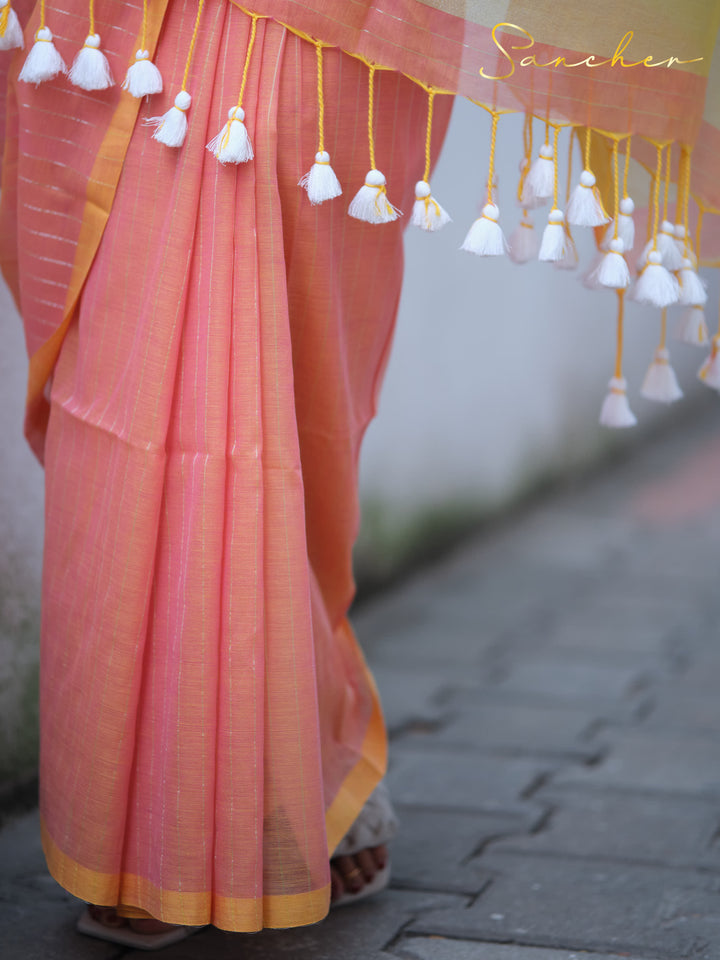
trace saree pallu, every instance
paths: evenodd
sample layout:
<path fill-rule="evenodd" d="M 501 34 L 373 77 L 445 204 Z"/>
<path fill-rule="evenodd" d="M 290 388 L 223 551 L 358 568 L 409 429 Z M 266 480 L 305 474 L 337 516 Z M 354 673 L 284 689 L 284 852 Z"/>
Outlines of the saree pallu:
<path fill-rule="evenodd" d="M 3 202 L 4 264 L 27 323 L 29 351 L 51 371 L 46 439 L 46 529 L 41 648 L 41 810 L 43 843 L 51 873 L 70 892 L 94 903 L 118 905 L 123 914 L 243 931 L 316 922 L 328 911 L 330 855 L 385 770 L 385 735 L 374 685 L 345 615 L 354 593 L 350 551 L 358 526 L 357 463 L 361 437 L 375 409 L 398 303 L 402 269 L 401 226 L 376 228 L 348 219 L 344 201 L 313 208 L 296 183 L 315 155 L 316 50 L 273 21 L 260 21 L 246 93 L 256 157 L 250 165 L 221 167 L 205 148 L 236 95 L 250 20 L 228 0 L 208 0 L 193 61 L 193 122 L 183 152 L 170 151 L 150 140 L 117 88 L 99 99 L 67 86 L 11 87 Z M 407 185 L 405 205 L 422 170 L 426 100 L 423 91 L 396 73 L 378 75 L 376 147 L 386 170 Z M 367 69 L 340 51 L 326 51 L 326 138 L 344 183 L 365 176 Z M 192 23 L 188 1 L 169 3 L 156 53 L 171 99 L 182 74 Z M 99 23 L 109 55 L 127 44 L 126 3 L 103 6 L 115 28 Z M 77 3 L 52 21 L 55 36 L 81 45 L 86 26 Z M 439 107 L 433 152 L 438 148 L 450 112 L 448 100 Z M 34 425 L 37 448 L 45 432 L 41 414 Z M 65 310 L 70 319 L 49 349 Z"/>

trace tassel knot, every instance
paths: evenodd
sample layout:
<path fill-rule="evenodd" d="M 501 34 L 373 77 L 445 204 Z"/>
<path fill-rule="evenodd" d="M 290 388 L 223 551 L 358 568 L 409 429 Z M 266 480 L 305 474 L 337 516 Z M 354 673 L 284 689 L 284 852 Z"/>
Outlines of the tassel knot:
<path fill-rule="evenodd" d="M 659 250 L 650 250 L 647 257 L 647 262 L 643 268 L 637 281 L 634 293 L 634 299 L 640 303 L 647 303 L 661 308 L 666 307 L 678 301 L 679 289 L 678 282 L 662 263 L 662 257 Z"/>
<path fill-rule="evenodd" d="M 128 69 L 122 88 L 127 91 L 134 97 L 139 98 L 162 92 L 163 82 L 159 69 L 151 60 L 148 50 L 139 49 L 135 55 L 135 61 Z"/>
<path fill-rule="evenodd" d="M 54 45 L 52 33 L 48 27 L 41 27 L 36 33 L 34 43 L 19 74 L 19 81 L 38 84 L 55 78 L 58 74 L 67 72 L 66 64 Z"/>
<path fill-rule="evenodd" d="M 79 88 L 91 91 L 97 91 L 106 89 L 114 85 L 114 80 L 107 59 L 100 49 L 101 40 L 99 35 L 95 33 L 87 36 L 83 46 L 75 57 L 68 76 L 71 83 Z"/>
<path fill-rule="evenodd" d="M 309 199 L 312 204 L 318 204 L 341 195 L 342 191 L 341 185 L 331 166 L 329 154 L 325 150 L 316 152 L 314 165 L 299 181 L 299 186 L 305 187 Z"/>
<path fill-rule="evenodd" d="M 387 200 L 386 178 L 378 169 L 372 169 L 367 174 L 364 183 L 351 202 L 349 208 L 349 215 L 357 219 L 374 224 L 391 222 L 397 219 L 402 213 Z"/>
<path fill-rule="evenodd" d="M 609 382 L 609 390 L 602 407 L 600 417 L 600 423 L 604 426 L 612 428 L 628 428 L 636 425 L 637 421 L 629 406 L 626 394 L 627 383 L 623 377 L 613 377 Z"/>
<path fill-rule="evenodd" d="M 222 163 L 243 163 L 253 159 L 254 153 L 248 132 L 244 123 L 245 117 L 245 110 L 239 106 L 233 106 L 228 113 L 228 119 L 220 133 L 207 144 L 207 149 Z"/>
<path fill-rule="evenodd" d="M 182 90 L 176 96 L 173 106 L 162 116 L 149 118 L 145 120 L 146 125 L 155 126 L 153 138 L 168 146 L 176 148 L 182 146 L 187 132 L 188 124 L 186 114 L 192 104 L 192 99 L 188 91 Z"/>
<path fill-rule="evenodd" d="M 499 224 L 499 208 L 493 203 L 487 203 L 483 208 L 481 216 L 475 220 L 467 234 L 460 249 L 482 256 L 494 256 L 503 255 L 507 250 L 507 244 L 502 229 Z"/>
<path fill-rule="evenodd" d="M 556 207 L 549 211 L 548 222 L 544 230 L 538 257 L 539 261 L 560 261 L 566 253 L 566 237 L 563 212 Z"/>
<path fill-rule="evenodd" d="M 438 230 L 452 220 L 449 215 L 432 196 L 430 184 L 424 180 L 419 180 L 415 186 L 415 200 L 411 220 L 412 224 L 424 230 L 433 232 Z"/>
<path fill-rule="evenodd" d="M 678 384 L 677 378 L 671 365 L 669 351 L 664 347 L 659 347 L 656 351 L 652 362 L 649 367 L 642 385 L 641 392 L 645 398 L 662 403 L 669 404 L 681 398 L 683 393 Z"/>
<path fill-rule="evenodd" d="M 16 13 L 11 6 L 10 0 L 0 0 L 0 51 L 14 49 L 23 49 L 24 43 L 23 32 Z"/>

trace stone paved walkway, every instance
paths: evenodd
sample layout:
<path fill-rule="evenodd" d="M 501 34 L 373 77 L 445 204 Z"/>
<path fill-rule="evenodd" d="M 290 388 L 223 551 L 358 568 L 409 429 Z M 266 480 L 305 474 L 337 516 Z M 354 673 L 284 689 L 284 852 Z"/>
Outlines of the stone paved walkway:
<path fill-rule="evenodd" d="M 392 740 L 390 783 L 404 826 L 393 848 L 394 889 L 372 901 L 339 911 L 317 927 L 242 937 L 208 929 L 162 954 L 170 960 L 283 960 L 720 960 L 720 412 L 716 406 L 662 440 L 636 449 L 630 459 L 587 484 L 555 496 L 358 612 L 356 623 L 385 699 Z M 138 953 L 80 937 L 72 929 L 79 905 L 53 883 L 44 871 L 34 813 L 8 823 L 0 834 L 0 956 L 5 960 L 100 960 L 140 957 Z"/>

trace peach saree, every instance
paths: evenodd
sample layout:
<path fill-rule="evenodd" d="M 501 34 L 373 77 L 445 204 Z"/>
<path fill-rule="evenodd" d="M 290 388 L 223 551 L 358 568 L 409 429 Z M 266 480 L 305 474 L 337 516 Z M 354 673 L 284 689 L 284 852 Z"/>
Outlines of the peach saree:
<path fill-rule="evenodd" d="M 346 200 L 314 207 L 296 184 L 315 153 L 316 50 L 271 20 L 260 20 L 246 94 L 256 156 L 250 165 L 222 167 L 204 147 L 235 97 L 250 20 L 228 0 L 208 0 L 194 58 L 192 125 L 182 152 L 154 143 L 134 117 L 158 112 L 114 88 L 99 98 L 66 84 L 31 86 L 11 82 L 2 212 L 3 262 L 24 317 L 32 359 L 27 431 L 46 466 L 46 534 L 41 647 L 41 806 L 43 842 L 50 870 L 63 886 L 83 899 L 174 922 L 245 931 L 310 923 L 327 913 L 330 855 L 385 770 L 385 735 L 375 688 L 345 615 L 354 593 L 350 553 L 358 522 L 356 479 L 359 444 L 375 406 L 392 334 L 402 275 L 401 223 L 374 228 L 346 217 Z M 367 70 L 341 51 L 325 52 L 326 138 L 342 182 L 353 183 L 365 176 Z M 376 147 L 388 174 L 411 188 L 423 165 L 425 94 L 404 77 L 385 72 L 378 77 Z M 168 3 L 155 56 L 170 89 L 179 81 L 193 23 L 191 0 Z M 138 5 L 115 2 L 97 6 L 108 57 L 119 75 L 138 21 Z M 72 2 L 52 16 L 56 41 L 81 44 L 86 26 Z M 450 102 L 438 113 L 436 153 Z"/>
<path fill-rule="evenodd" d="M 94 21 L 116 80 L 145 39 L 166 83 L 157 105 L 138 102 L 118 88 L 90 94 L 61 79 L 37 87 L 17 82 L 21 54 L 11 64 L 0 220 L 0 261 L 23 315 L 30 361 L 26 432 L 47 467 L 47 528 L 42 627 L 41 805 L 45 851 L 54 876 L 78 897 L 175 922 L 245 930 L 313 922 L 328 909 L 328 857 L 385 770 L 385 739 L 375 690 L 346 618 L 353 591 L 350 553 L 358 518 L 356 476 L 359 443 L 374 409 L 391 338 L 403 267 L 399 221 L 374 227 L 347 217 L 347 201 L 368 171 L 368 61 L 388 68 L 375 76 L 374 151 L 398 206 L 410 212 L 414 181 L 426 178 L 448 117 L 450 96 L 437 96 L 433 139 L 426 157 L 427 95 L 462 93 L 496 113 L 518 109 L 558 127 L 592 127 L 600 137 L 634 137 L 633 154 L 646 166 L 656 144 L 675 145 L 672 177 L 680 181 L 677 157 L 693 155 L 692 196 L 711 214 L 718 210 L 718 109 L 717 0 L 642 0 L 634 5 L 608 0 L 598 18 L 591 4 L 444 0 L 257 0 L 257 46 L 250 62 L 244 103 L 256 153 L 252 163 L 223 167 L 204 148 L 222 127 L 240 86 L 251 21 L 231 0 L 206 0 L 196 43 L 191 42 L 198 0 L 150 0 L 144 37 L 141 0 L 97 0 Z M 315 156 L 318 108 L 315 48 L 308 38 L 324 42 L 326 144 L 348 196 L 313 208 L 296 184 Z M 137 122 L 169 109 L 187 79 L 193 97 L 183 149 L 164 148 Z M 88 32 L 88 2 L 47 3 L 57 47 L 75 52 Z M 680 57 L 673 71 L 615 65 L 611 59 L 625 30 L 638 29 L 639 55 Z M 29 46 L 46 7 L 15 0 Z M 551 59 L 583 60 L 591 45 L 605 67 L 552 68 Z M 719 262 L 718 230 L 705 229 L 705 263 Z M 516 64 L 530 36 L 534 60 L 523 71 Z"/>

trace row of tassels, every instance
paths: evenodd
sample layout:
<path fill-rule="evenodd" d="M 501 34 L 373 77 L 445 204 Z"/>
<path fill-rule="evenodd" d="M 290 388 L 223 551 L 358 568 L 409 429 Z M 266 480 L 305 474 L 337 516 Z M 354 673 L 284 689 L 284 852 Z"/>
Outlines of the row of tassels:
<path fill-rule="evenodd" d="M 598 259 L 583 279 L 588 287 L 614 289 L 618 295 L 617 349 L 615 370 L 599 421 L 609 427 L 629 427 L 637 422 L 628 405 L 622 367 L 622 334 L 625 294 L 632 281 L 627 258 L 635 243 L 634 204 L 627 191 L 631 135 L 604 134 L 611 139 L 614 182 L 614 206 L 612 219 L 605 209 L 591 165 L 591 128 L 586 128 L 583 169 L 576 185 L 571 192 L 572 128 L 565 213 L 559 206 L 557 139 L 565 124 L 545 119 L 545 140 L 532 160 L 532 115 L 525 114 L 524 151 L 517 196 L 523 215 L 508 244 L 501 226 L 495 186 L 495 157 L 498 122 L 502 111 L 477 103 L 490 113 L 492 122 L 485 204 L 467 234 L 461 248 L 480 256 L 508 256 L 519 264 L 535 258 L 572 270 L 577 264 L 577 254 L 570 227 L 605 228 Z M 688 231 L 688 207 L 690 195 L 690 152 L 683 148 L 678 186 L 678 209 L 683 211 L 682 221 L 673 225 L 667 218 L 671 144 L 656 143 L 657 159 L 652 185 L 648 239 L 638 261 L 633 299 L 662 309 L 662 335 L 642 388 L 644 397 L 668 404 L 682 396 L 666 349 L 667 308 L 676 302 L 686 307 L 674 334 L 685 342 L 703 346 L 709 339 L 702 308 L 707 299 Z M 45 22 L 45 0 L 41 0 L 40 25 L 18 79 L 37 84 L 66 72 L 71 83 L 86 90 L 104 90 L 115 83 L 95 29 L 94 0 L 89 1 L 89 34 L 68 71 Z M 350 216 L 372 224 L 389 223 L 403 214 L 388 199 L 385 175 L 376 167 L 374 140 L 374 105 L 375 73 L 383 67 L 361 58 L 368 68 L 368 121 L 369 173 L 348 207 Z M 245 11 L 252 21 L 237 102 L 229 109 L 227 122 L 206 147 L 223 164 L 239 164 L 253 160 L 253 148 L 245 122 L 243 99 L 260 16 Z M 315 46 L 317 57 L 318 145 L 314 163 L 299 182 L 314 205 L 343 194 L 324 144 L 323 43 L 304 34 L 299 35 Z M 154 128 L 153 137 L 170 148 L 179 148 L 185 141 L 192 98 L 186 89 L 205 0 L 199 0 L 181 88 L 168 112 L 144 121 Z M 416 185 L 411 224 L 433 233 L 451 221 L 450 216 L 433 196 L 429 181 L 434 97 L 442 92 L 415 80 L 428 94 L 424 173 Z M 162 92 L 163 81 L 146 48 L 147 0 L 143 0 L 143 17 L 140 46 L 121 86 L 133 96 L 140 97 Z M 9 0 L 0 0 L 0 49 L 23 48 L 23 33 Z M 720 391 L 720 329 L 698 377 L 707 385 Z M 528 212 L 551 201 L 551 210 L 539 242 Z M 667 147 L 663 219 L 658 221 L 663 150 Z M 625 140 L 625 160 L 622 190 L 619 175 L 619 143 Z"/>

